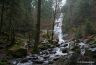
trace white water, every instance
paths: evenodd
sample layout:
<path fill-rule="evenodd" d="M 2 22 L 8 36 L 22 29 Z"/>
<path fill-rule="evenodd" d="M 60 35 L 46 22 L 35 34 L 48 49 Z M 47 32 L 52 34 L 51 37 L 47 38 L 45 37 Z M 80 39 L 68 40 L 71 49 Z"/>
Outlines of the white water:
<path fill-rule="evenodd" d="M 85 53 L 86 44 L 82 42 L 80 44 L 79 42 L 81 54 L 83 57 Z"/>
<path fill-rule="evenodd" d="M 55 21 L 54 31 L 54 35 L 58 37 L 59 41 L 59 44 L 64 43 L 62 30 L 62 25 L 63 17 L 63 13 L 61 11 L 62 7 L 65 5 L 65 1 L 67 0 L 63 0 L 56 6 L 60 7 L 55 10 L 59 9 L 59 13 L 55 13 L 58 15 L 59 15 L 57 19 Z M 54 9 L 56 5 L 57 4 L 54 4 Z"/>
<path fill-rule="evenodd" d="M 61 48 L 56 47 L 58 48 L 56 48 L 57 50 L 55 55 L 58 55 L 63 56 L 68 54 L 66 53 L 61 53 L 63 52 L 59 49 Z"/>
<path fill-rule="evenodd" d="M 58 11 L 59 11 L 59 13 L 56 13 L 56 15 L 59 15 L 55 21 L 55 26 L 54 26 L 54 36 L 57 36 L 58 38 L 57 39 L 59 39 L 59 42 L 58 42 L 60 45 L 62 43 L 64 44 L 65 41 L 63 40 L 63 33 L 62 33 L 62 21 L 63 21 L 63 18 L 64 16 L 63 16 L 63 13 L 61 12 L 62 7 L 65 5 L 66 0 L 63 0 L 57 5 L 57 9 L 56 8 L 55 6 L 56 6 L 56 4 L 53 5 L 54 11 L 56 9 L 56 10 L 59 9 Z M 56 55 L 66 55 L 66 54 L 62 53 L 62 51 L 60 50 L 60 48 L 57 48 Z M 58 0 L 57 0 L 58 3 Z M 56 2 L 55 2 L 56 3 Z M 59 8 L 58 8 L 59 7 Z"/>
<path fill-rule="evenodd" d="M 30 61 L 29 61 L 25 63 L 19 63 L 16 65 L 32 65 L 34 63 Z"/>

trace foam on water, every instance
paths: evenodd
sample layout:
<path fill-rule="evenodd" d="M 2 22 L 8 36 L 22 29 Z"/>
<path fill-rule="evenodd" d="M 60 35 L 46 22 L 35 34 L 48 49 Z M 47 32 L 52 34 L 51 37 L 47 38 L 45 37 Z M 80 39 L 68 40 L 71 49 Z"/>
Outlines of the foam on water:
<path fill-rule="evenodd" d="M 31 61 L 29 61 L 25 63 L 19 63 L 16 65 L 32 65 L 34 63 Z"/>
<path fill-rule="evenodd" d="M 63 52 L 59 49 L 61 48 L 56 47 L 58 48 L 56 48 L 57 50 L 55 55 L 58 55 L 63 56 L 68 54 L 66 53 L 61 53 Z"/>

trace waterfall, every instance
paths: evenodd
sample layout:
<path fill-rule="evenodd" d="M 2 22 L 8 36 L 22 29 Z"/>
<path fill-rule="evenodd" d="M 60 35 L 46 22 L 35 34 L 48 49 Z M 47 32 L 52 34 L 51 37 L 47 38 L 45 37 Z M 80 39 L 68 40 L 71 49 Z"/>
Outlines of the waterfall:
<path fill-rule="evenodd" d="M 66 50 L 68 47 L 68 45 L 66 46 L 63 39 L 62 25 L 63 17 L 64 17 L 62 12 L 61 11 L 62 8 L 65 4 L 66 0 L 61 0 L 63 1 L 60 1 L 58 5 L 58 9 L 56 9 L 60 12 L 59 13 L 55 13 L 58 15 L 55 20 L 54 31 L 54 35 L 56 35 L 59 40 L 59 45 L 61 45 L 54 48 L 50 49 L 52 50 L 48 49 L 42 51 L 38 54 L 33 54 L 30 56 L 28 56 L 22 59 L 22 57 L 20 61 L 15 60 L 17 61 L 16 62 L 12 64 L 21 65 L 34 65 L 34 62 L 36 64 L 37 63 L 38 64 L 39 63 L 43 65 L 47 64 L 47 65 L 53 62 L 54 62 L 54 60 L 58 59 L 62 56 L 68 55 L 68 52 L 67 54 Z M 53 6 L 53 10 L 56 4 L 54 2 Z"/>
<path fill-rule="evenodd" d="M 66 1 L 67 0 L 63 0 L 58 4 L 57 5 L 59 10 L 58 11 L 60 13 L 56 13 L 56 15 L 60 15 L 56 18 L 54 28 L 54 36 L 57 36 L 59 40 L 59 44 L 64 43 L 62 30 L 62 25 L 63 17 L 64 17 L 62 12 L 61 11 L 62 7 L 65 5 Z M 55 11 L 55 8 L 56 4 L 55 5 L 56 1 L 53 6 L 53 7 Z M 57 11 L 57 7 L 56 9 Z"/>
<path fill-rule="evenodd" d="M 63 43 L 64 45 L 64 41 L 65 42 L 63 38 L 62 25 L 64 15 L 61 11 L 61 10 L 65 4 L 66 2 L 66 0 L 62 0 L 62 1 L 58 3 L 56 5 L 56 2 L 54 2 L 53 7 L 54 10 L 58 10 L 58 13 L 55 14 L 57 15 L 56 18 L 54 28 L 54 36 L 56 36 L 59 41 L 58 43 L 61 44 Z M 62 49 L 61 51 L 59 47 L 55 48 L 58 49 L 56 51 L 56 55 L 66 55 L 66 53 L 62 53 Z M 56 1 L 58 2 L 58 0 Z M 57 9 L 56 7 L 57 5 Z"/>

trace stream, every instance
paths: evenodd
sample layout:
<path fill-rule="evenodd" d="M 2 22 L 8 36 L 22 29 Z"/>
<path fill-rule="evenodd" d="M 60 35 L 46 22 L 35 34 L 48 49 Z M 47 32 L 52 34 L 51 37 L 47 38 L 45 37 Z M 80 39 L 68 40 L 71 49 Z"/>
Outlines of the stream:
<path fill-rule="evenodd" d="M 61 11 L 62 8 L 65 4 L 65 0 L 63 0 L 59 3 L 58 8 L 59 6 L 59 11 L 62 13 L 57 13 L 57 15 L 60 15 L 56 18 L 54 28 L 54 35 L 56 35 L 58 39 L 59 40 L 58 45 L 57 47 L 53 48 L 50 49 L 50 48 L 46 50 L 41 51 L 39 54 L 33 54 L 29 56 L 26 56 L 26 57 L 22 59 L 23 58 L 13 60 L 12 64 L 13 63 L 15 65 L 27 65 L 40 64 L 44 65 L 49 64 L 53 64 L 54 62 L 55 61 L 62 57 L 63 56 L 67 56 L 68 54 L 72 54 L 73 52 L 68 51 L 69 46 L 69 42 L 65 42 L 65 40 L 63 40 L 62 25 L 63 17 L 63 13 Z M 52 5 L 55 6 L 55 5 L 56 4 Z"/>
<path fill-rule="evenodd" d="M 54 35 L 56 38 L 57 40 L 58 38 L 58 43 L 55 48 L 49 48 L 45 50 L 41 50 L 38 54 L 33 54 L 29 55 L 24 58 L 21 58 L 15 59 L 11 61 L 13 63 L 11 64 L 18 65 L 35 65 L 33 64 L 39 65 L 37 64 L 46 65 L 53 64 L 54 62 L 63 57 L 64 58 L 70 58 L 73 54 L 75 52 L 73 52 L 69 49 L 72 48 L 72 45 L 69 44 L 73 44 L 71 40 L 70 42 L 68 41 L 66 42 L 63 38 L 64 34 L 63 36 L 62 27 L 62 23 L 64 16 L 64 15 L 61 11 L 62 7 L 65 5 L 66 1 L 67 0 L 62 0 L 62 1 L 58 3 L 58 8 L 57 8 L 59 13 L 56 13 L 56 17 L 57 16 L 55 20 L 54 27 Z M 80 51 L 81 55 L 84 56 L 85 52 L 85 45 L 86 47 L 85 43 L 81 42 L 79 43 Z M 55 10 L 56 2 L 54 2 L 53 7 L 54 11 Z"/>

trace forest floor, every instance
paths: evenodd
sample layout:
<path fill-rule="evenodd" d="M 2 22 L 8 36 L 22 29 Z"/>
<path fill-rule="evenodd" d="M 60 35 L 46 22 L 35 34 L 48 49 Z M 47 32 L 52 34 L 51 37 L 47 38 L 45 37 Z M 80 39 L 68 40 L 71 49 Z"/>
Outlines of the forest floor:
<path fill-rule="evenodd" d="M 96 55 L 95 54 L 87 50 L 86 50 L 86 53 L 85 53 L 84 57 L 82 57 L 80 56 L 80 51 L 79 50 L 81 50 L 79 49 L 79 50 L 78 49 L 76 50 L 76 48 L 75 48 L 76 52 L 75 52 L 76 54 L 74 54 L 75 56 L 72 56 L 72 58 L 69 59 L 67 58 L 67 59 L 65 57 L 62 57 L 58 60 L 57 61 L 54 61 L 54 63 L 53 64 L 49 64 L 49 65 L 72 65 L 71 63 L 73 63 L 75 65 L 74 63 L 76 63 L 77 60 L 82 60 L 83 59 L 84 60 L 85 59 L 86 60 L 87 59 L 87 60 L 92 60 L 93 61 L 95 60 Z M 82 40 L 87 43 L 86 44 L 90 45 L 89 44 L 93 46 L 94 45 L 95 46 L 96 43 L 96 36 L 95 35 L 86 36 L 78 40 Z M 27 43 L 27 39 L 21 39 L 21 38 L 18 38 L 18 43 L 10 48 L 10 50 L 16 50 L 16 49 L 23 48 L 25 44 Z M 6 49 L 0 49 L 0 59 L 5 58 L 6 57 Z M 73 41 L 72 37 L 70 40 L 72 40 Z M 75 60 L 75 62 L 71 60 Z M 38 65 L 37 63 L 36 65 Z M 22 44 L 21 44 L 22 41 Z M 69 38 L 69 37 L 68 37 Z M 19 44 L 20 43 L 20 44 Z M 78 54 L 79 53 L 79 54 Z M 76 55 L 77 55 L 77 56 Z M 35 64 L 34 64 L 35 65 Z M 39 64 L 40 65 L 40 64 Z M 41 65 L 42 65 L 42 64 Z"/>
<path fill-rule="evenodd" d="M 5 56 L 6 58 L 6 53 L 4 49 L 0 49 L 0 59 L 4 58 Z"/>

